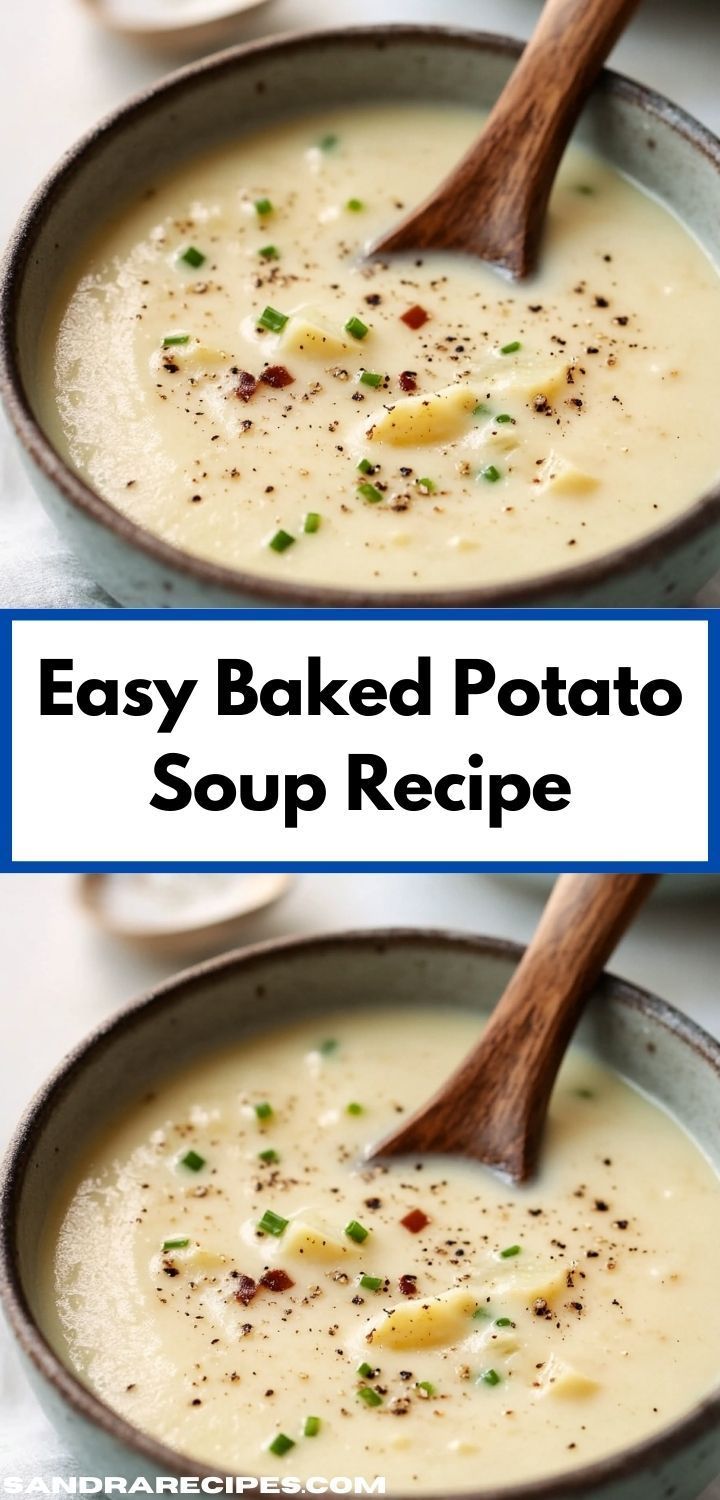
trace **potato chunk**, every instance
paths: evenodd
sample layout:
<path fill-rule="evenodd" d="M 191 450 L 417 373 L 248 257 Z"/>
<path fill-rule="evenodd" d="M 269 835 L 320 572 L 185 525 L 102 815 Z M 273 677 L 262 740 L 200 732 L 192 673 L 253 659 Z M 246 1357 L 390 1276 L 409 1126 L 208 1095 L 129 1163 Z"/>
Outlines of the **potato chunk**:
<path fill-rule="evenodd" d="M 489 377 L 494 391 L 511 392 L 528 403 L 543 395 L 550 402 L 566 387 L 571 366 L 569 361 L 563 357 L 542 361 L 523 355 L 516 357 L 502 357 L 500 368 L 495 368 Z"/>
<path fill-rule="evenodd" d="M 593 1394 L 599 1387 L 597 1382 L 568 1363 L 552 1356 L 548 1362 L 542 1378 L 538 1397 L 553 1397 L 565 1399 L 583 1399 Z"/>
<path fill-rule="evenodd" d="M 282 1256 L 295 1256 L 318 1263 L 331 1263 L 350 1254 L 357 1253 L 359 1246 L 349 1239 L 340 1237 L 336 1232 L 327 1229 L 324 1225 L 314 1224 L 304 1219 L 299 1218 L 290 1222 L 282 1238 Z"/>
<path fill-rule="evenodd" d="M 437 444 L 449 442 L 463 435 L 469 416 L 478 402 L 475 393 L 465 385 L 457 384 L 428 395 L 417 395 L 402 399 L 373 419 L 365 434 L 372 441 L 401 446 Z"/>
<path fill-rule="evenodd" d="M 496 1284 L 495 1295 L 516 1305 L 531 1306 L 537 1301 L 543 1300 L 550 1306 L 560 1297 L 568 1292 L 568 1275 L 574 1268 L 570 1265 L 558 1267 L 526 1267 Z"/>
<path fill-rule="evenodd" d="M 327 329 L 307 314 L 299 313 L 291 316 L 283 331 L 280 341 L 280 346 L 286 353 L 306 356 L 317 359 L 334 359 L 347 354 L 351 347 L 341 334 Z"/>
<path fill-rule="evenodd" d="M 597 486 L 598 480 L 593 476 L 577 467 L 572 461 L 563 457 L 552 451 L 538 471 L 538 475 L 542 492 L 560 496 L 569 496 L 585 494 L 591 491 Z"/>
<path fill-rule="evenodd" d="M 470 1333 L 470 1317 L 477 1304 L 477 1295 L 465 1288 L 456 1288 L 435 1297 L 410 1299 L 394 1307 L 371 1325 L 367 1337 L 373 1347 L 377 1346 L 398 1349 L 418 1349 L 455 1344 Z"/>

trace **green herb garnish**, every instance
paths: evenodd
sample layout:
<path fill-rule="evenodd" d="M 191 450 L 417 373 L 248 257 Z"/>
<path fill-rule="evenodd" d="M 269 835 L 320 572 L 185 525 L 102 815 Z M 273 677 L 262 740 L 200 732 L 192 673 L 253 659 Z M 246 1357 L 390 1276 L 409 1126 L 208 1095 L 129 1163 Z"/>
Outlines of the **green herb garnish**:
<path fill-rule="evenodd" d="M 361 341 L 365 338 L 369 331 L 368 327 L 358 316 L 352 316 L 345 324 L 345 331 L 357 340 Z"/>
<path fill-rule="evenodd" d="M 261 1232 L 270 1234 L 276 1237 L 280 1237 L 284 1232 L 288 1225 L 289 1221 L 271 1210 L 266 1210 L 257 1225 L 257 1229 Z"/>
<path fill-rule="evenodd" d="M 500 1328 L 509 1327 L 513 1328 L 516 1326 L 512 1319 L 508 1317 L 501 1317 L 495 1320 L 495 1326 Z"/>
<path fill-rule="evenodd" d="M 205 263 L 206 257 L 204 253 L 199 250 L 194 246 L 190 245 L 178 254 L 178 260 L 194 269 L 198 269 Z"/>
<path fill-rule="evenodd" d="M 193 1172 L 199 1172 L 206 1164 L 205 1159 L 191 1148 L 181 1159 L 181 1164 Z"/>
<path fill-rule="evenodd" d="M 268 542 L 269 547 L 277 553 L 282 553 L 295 543 L 295 538 L 281 527 Z"/>
<path fill-rule="evenodd" d="M 370 1231 L 359 1223 L 358 1221 L 353 1219 L 345 1227 L 344 1233 L 356 1243 L 362 1244 L 369 1235 Z"/>
<path fill-rule="evenodd" d="M 416 1383 L 416 1388 L 420 1391 L 424 1392 L 428 1397 L 433 1397 L 436 1393 L 436 1388 L 430 1381 L 421 1381 Z"/>
<path fill-rule="evenodd" d="M 314 534 L 320 529 L 321 523 L 321 517 L 319 513 L 315 512 L 308 512 L 304 518 L 303 527 L 303 531 L 307 534 Z"/>
<path fill-rule="evenodd" d="M 491 408 L 485 403 L 480 402 L 474 407 L 472 413 L 473 416 L 491 416 Z"/>
<path fill-rule="evenodd" d="M 263 311 L 258 320 L 258 325 L 272 332 L 278 333 L 283 330 L 288 321 L 288 316 L 268 305 Z"/>
<path fill-rule="evenodd" d="M 490 464 L 481 469 L 479 477 L 490 483 L 494 483 L 501 479 L 501 475 L 500 470 L 494 464 Z"/>
<path fill-rule="evenodd" d="M 280 1431 L 276 1436 L 268 1445 L 268 1450 L 277 1456 L 281 1457 L 288 1453 L 295 1445 L 295 1441 Z"/>
<path fill-rule="evenodd" d="M 514 340 L 501 347 L 500 352 L 503 355 L 508 355 L 516 352 L 520 350 L 522 346 L 520 340 Z"/>
<path fill-rule="evenodd" d="M 320 1430 L 321 1424 L 320 1418 L 316 1416 L 308 1416 L 305 1421 L 303 1432 L 305 1437 L 313 1437 L 317 1436 Z"/>
<path fill-rule="evenodd" d="M 255 201 L 254 207 L 259 217 L 267 217 L 274 211 L 272 203 L 266 196 Z"/>
<path fill-rule="evenodd" d="M 346 209 L 351 212 L 358 213 L 363 211 L 365 207 L 364 202 L 358 198 L 352 197 L 346 202 Z"/>
<path fill-rule="evenodd" d="M 375 504 L 381 502 L 383 497 L 381 492 L 376 486 L 368 482 L 358 485 L 358 493 L 369 503 Z"/>
<path fill-rule="evenodd" d="M 501 1383 L 501 1378 L 495 1369 L 491 1368 L 483 1371 L 479 1378 L 481 1382 L 489 1386 L 494 1387 Z"/>
<path fill-rule="evenodd" d="M 383 1397 L 372 1388 L 367 1386 L 359 1386 L 357 1395 L 368 1407 L 376 1407 L 382 1404 Z"/>
<path fill-rule="evenodd" d="M 371 461 L 364 457 L 357 463 L 357 470 L 365 474 L 372 474 L 375 470 L 375 466 Z"/>
<path fill-rule="evenodd" d="M 370 1364 L 366 1362 L 362 1362 L 357 1368 L 356 1373 L 366 1378 L 374 1376 L 376 1372 Z"/>
<path fill-rule="evenodd" d="M 521 1253 L 521 1246 L 517 1245 L 513 1245 L 500 1251 L 500 1258 L 505 1259 L 513 1258 Z"/>
<path fill-rule="evenodd" d="M 360 1279 L 359 1285 L 364 1289 L 375 1292 L 381 1289 L 383 1285 L 383 1278 L 366 1274 L 363 1274 Z"/>
<path fill-rule="evenodd" d="M 268 261 L 274 260 L 278 260 L 280 256 L 277 246 L 270 244 L 259 249 L 258 254 L 264 259 Z"/>
<path fill-rule="evenodd" d="M 162 1249 L 163 1253 L 173 1250 L 186 1248 L 190 1242 L 189 1237 L 181 1237 L 177 1238 L 171 1238 L 164 1241 L 162 1245 Z"/>
<path fill-rule="evenodd" d="M 364 1113 L 364 1106 L 358 1102 L 352 1101 L 346 1105 L 346 1113 L 350 1115 L 357 1116 Z"/>
<path fill-rule="evenodd" d="M 489 1319 L 490 1315 L 489 1311 L 485 1307 L 478 1306 L 473 1312 L 472 1317 L 476 1320 L 482 1320 Z"/>
<path fill-rule="evenodd" d="M 329 133 L 320 139 L 318 143 L 319 149 L 326 152 L 332 151 L 339 143 L 339 137 L 335 134 Z"/>
<path fill-rule="evenodd" d="M 361 383 L 369 386 L 375 388 L 379 387 L 383 383 L 384 377 L 381 373 L 369 371 L 363 371 L 359 378 Z"/>
<path fill-rule="evenodd" d="M 495 422 L 499 424 L 515 424 L 515 418 L 506 413 L 496 415 Z"/>
<path fill-rule="evenodd" d="M 328 1038 L 321 1043 L 318 1049 L 321 1055 L 328 1056 L 338 1050 L 339 1042 L 334 1038 Z"/>
<path fill-rule="evenodd" d="M 266 1150 L 261 1151 L 258 1155 L 260 1160 L 267 1164 L 275 1164 L 279 1162 L 280 1158 L 278 1153 L 274 1148 L 269 1148 Z"/>
<path fill-rule="evenodd" d="M 430 478 L 425 477 L 416 479 L 416 485 L 428 493 L 434 493 L 437 487 L 434 481 Z"/>
<path fill-rule="evenodd" d="M 168 334 L 163 337 L 162 344 L 162 348 L 185 345 L 189 342 L 190 334 Z"/>
<path fill-rule="evenodd" d="M 254 1106 L 255 1113 L 258 1119 L 262 1120 L 269 1119 L 273 1114 L 273 1109 L 271 1105 L 268 1101 L 262 1101 Z"/>

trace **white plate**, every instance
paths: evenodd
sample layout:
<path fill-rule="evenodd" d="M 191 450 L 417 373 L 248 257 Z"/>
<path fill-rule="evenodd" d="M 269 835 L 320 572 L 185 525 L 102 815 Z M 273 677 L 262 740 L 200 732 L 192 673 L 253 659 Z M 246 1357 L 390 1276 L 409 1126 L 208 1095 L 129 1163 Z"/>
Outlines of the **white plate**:
<path fill-rule="evenodd" d="M 247 12 L 265 4 L 269 0 L 81 0 L 85 7 L 97 22 L 114 32 L 146 42 L 161 42 L 166 44 L 216 42 Z"/>

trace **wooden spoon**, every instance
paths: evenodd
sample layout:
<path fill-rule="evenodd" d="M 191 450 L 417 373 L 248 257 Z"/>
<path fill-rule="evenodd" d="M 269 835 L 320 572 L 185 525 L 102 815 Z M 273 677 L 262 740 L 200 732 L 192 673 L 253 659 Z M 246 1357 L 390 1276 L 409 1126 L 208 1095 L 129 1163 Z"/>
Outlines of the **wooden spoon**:
<path fill-rule="evenodd" d="M 562 875 L 555 885 L 532 940 L 484 1030 L 481 1040 L 429 1102 L 372 1150 L 370 1159 L 435 1154 L 458 1155 L 483 1163 L 516 1182 L 526 1181 L 535 1172 L 549 1099 L 559 1067 L 584 1004 L 609 955 L 659 878 L 656 874 Z"/>
<path fill-rule="evenodd" d="M 640 0 L 546 0 L 539 23 L 515 70 L 489 116 L 481 136 L 442 184 L 394 229 L 371 246 L 371 256 L 427 250 L 465 252 L 504 269 L 517 279 L 530 274 L 536 263 L 548 200 L 559 162 L 583 104 L 607 56 Z"/>

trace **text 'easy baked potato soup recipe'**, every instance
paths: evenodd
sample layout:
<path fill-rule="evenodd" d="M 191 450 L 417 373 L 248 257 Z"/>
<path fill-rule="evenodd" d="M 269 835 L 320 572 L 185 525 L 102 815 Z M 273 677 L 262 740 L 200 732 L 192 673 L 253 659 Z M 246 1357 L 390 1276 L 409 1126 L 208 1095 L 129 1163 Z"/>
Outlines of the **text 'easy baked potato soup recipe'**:
<path fill-rule="evenodd" d="M 44 425 L 63 456 L 113 506 L 183 551 L 242 572 L 279 579 L 370 589 L 422 590 L 497 584 L 561 570 L 633 541 L 672 520 L 712 485 L 720 471 L 716 382 L 720 327 L 720 283 L 712 261 L 670 211 L 598 158 L 571 146 L 554 187 L 539 274 L 516 285 L 476 261 L 430 254 L 387 262 L 367 261 L 363 251 L 446 174 L 479 132 L 482 117 L 464 108 L 380 105 L 285 123 L 184 166 L 171 179 L 151 183 L 77 258 L 72 281 L 48 319 Z"/>
<path fill-rule="evenodd" d="M 94 1141 L 60 1189 L 42 1245 L 39 1320 L 64 1363 L 126 1420 L 217 1473 L 383 1477 L 394 1493 L 486 1490 L 583 1466 L 665 1429 L 713 1388 L 720 1364 L 720 1303 L 713 1247 L 720 1242 L 720 1184 L 707 1159 L 672 1118 L 579 1049 L 570 1053 L 554 1091 L 539 1178 L 525 1188 L 512 1188 L 482 1167 L 438 1157 L 367 1167 L 363 1151 L 433 1092 L 477 1040 L 477 1016 L 452 1009 L 400 1011 L 391 1008 L 296 1025 L 197 1060 L 186 1072 L 168 1077 Z"/>

